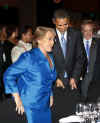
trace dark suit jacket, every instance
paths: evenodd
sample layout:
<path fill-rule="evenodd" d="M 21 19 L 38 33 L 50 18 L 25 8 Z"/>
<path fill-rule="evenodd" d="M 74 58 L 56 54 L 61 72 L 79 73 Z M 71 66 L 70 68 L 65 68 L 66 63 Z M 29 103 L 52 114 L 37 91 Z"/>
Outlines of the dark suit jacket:
<path fill-rule="evenodd" d="M 2 42 L 0 40 L 0 89 L 2 85 L 2 78 L 4 70 L 4 63 L 3 56 L 4 50 Z"/>
<path fill-rule="evenodd" d="M 91 55 L 93 56 L 90 56 L 94 58 L 94 61 L 92 65 L 93 66 L 93 70 L 92 79 L 90 83 L 89 82 L 88 95 L 88 101 L 93 102 L 97 101 L 98 98 L 100 98 L 100 39 L 96 39 L 95 42 L 95 47 L 94 45 L 95 49 L 94 48 L 93 52 Z"/>
<path fill-rule="evenodd" d="M 91 75 L 91 80 L 96 80 L 94 81 L 99 80 L 100 80 L 100 39 L 93 38 L 92 41 L 91 47 L 90 50 L 89 64 L 88 70 L 89 68 L 89 72 Z M 86 54 L 86 50 L 84 54 L 85 56 Z"/>
<path fill-rule="evenodd" d="M 100 86 L 99 82 L 100 80 L 100 41 L 98 39 L 94 38 L 93 37 L 91 46 L 90 51 L 89 63 L 88 68 L 88 72 L 89 73 L 85 72 L 85 76 L 82 82 L 81 86 L 81 90 L 82 96 L 86 98 L 88 96 L 88 92 L 89 92 L 89 96 L 94 95 L 96 95 L 96 93 L 94 94 L 93 90 L 94 88 L 98 88 L 98 86 Z M 90 87 L 93 89 L 89 89 L 90 85 L 94 85 Z M 85 53 L 86 55 L 86 52 Z M 90 91 L 91 90 L 93 91 Z"/>
<path fill-rule="evenodd" d="M 4 50 L 4 46 L 2 45 L 4 45 L 1 41 L 0 43 L 0 72 L 1 74 L 4 70 L 4 63 L 5 63 L 3 58 L 3 54 L 5 54 Z"/>
<path fill-rule="evenodd" d="M 83 65 L 85 61 L 84 52 L 84 46 L 82 40 L 81 33 L 79 31 L 72 28 L 68 28 L 67 33 L 67 41 L 66 48 L 67 46 L 66 54 L 66 58 L 64 58 L 63 54 L 59 40 L 58 35 L 56 35 L 55 42 L 53 50 L 53 52 L 56 68 L 58 75 L 58 79 L 59 77 L 62 81 L 64 77 L 64 72 L 66 71 L 68 75 L 68 78 L 72 78 L 71 77 L 75 79 L 78 82 L 80 78 L 81 75 L 83 75 Z"/>
<path fill-rule="evenodd" d="M 12 49 L 15 45 L 8 40 L 7 39 L 4 43 L 4 50 L 6 59 L 5 66 L 5 70 L 12 64 L 11 55 L 11 51 Z"/>
<path fill-rule="evenodd" d="M 3 46 L 1 42 L 0 43 L 0 69 L 2 67 L 3 63 Z"/>
<path fill-rule="evenodd" d="M 100 81 L 100 39 L 95 39 L 96 51 L 96 57 L 94 65 L 93 74 L 93 80 L 98 81 Z M 93 55 L 93 57 L 94 57 L 94 56 Z"/>

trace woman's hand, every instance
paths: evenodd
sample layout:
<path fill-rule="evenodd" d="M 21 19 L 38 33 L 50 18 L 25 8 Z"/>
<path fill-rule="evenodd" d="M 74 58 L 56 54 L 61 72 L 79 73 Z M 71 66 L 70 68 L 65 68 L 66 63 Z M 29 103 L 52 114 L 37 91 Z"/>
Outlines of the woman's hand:
<path fill-rule="evenodd" d="M 13 93 L 15 94 L 12 94 L 14 98 L 16 105 L 16 110 L 18 113 L 19 114 L 23 115 L 24 111 L 24 107 L 23 107 L 21 99 L 18 93 Z"/>
<path fill-rule="evenodd" d="M 54 106 L 53 105 L 53 96 L 50 96 L 50 107 Z"/>

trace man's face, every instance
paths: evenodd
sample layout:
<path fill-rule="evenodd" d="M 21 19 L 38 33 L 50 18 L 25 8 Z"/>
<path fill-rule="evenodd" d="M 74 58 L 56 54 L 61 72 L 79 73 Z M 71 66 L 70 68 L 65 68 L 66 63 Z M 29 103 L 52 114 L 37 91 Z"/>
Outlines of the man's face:
<path fill-rule="evenodd" d="M 59 32 L 64 33 L 67 29 L 69 25 L 69 19 L 65 18 L 57 18 L 54 20 L 54 25 L 55 23 L 56 27 L 59 31 Z"/>
<path fill-rule="evenodd" d="M 87 25 L 83 25 L 82 29 L 83 37 L 88 40 L 92 38 L 93 34 L 93 26 L 90 24 L 85 24 Z"/>

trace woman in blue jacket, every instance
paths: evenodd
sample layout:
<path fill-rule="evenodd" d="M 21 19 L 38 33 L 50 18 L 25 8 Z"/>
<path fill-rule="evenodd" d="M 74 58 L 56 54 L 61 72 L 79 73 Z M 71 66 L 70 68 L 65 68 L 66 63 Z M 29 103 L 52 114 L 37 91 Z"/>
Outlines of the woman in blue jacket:
<path fill-rule="evenodd" d="M 29 123 L 51 123 L 50 101 L 50 99 L 52 96 L 52 85 L 54 81 L 55 79 L 56 81 L 56 72 L 53 61 L 52 54 L 47 53 L 50 52 L 51 53 L 54 42 L 55 33 L 53 29 L 52 28 L 42 27 L 37 27 L 37 28 L 34 34 L 34 41 L 36 41 L 38 48 L 35 48 L 30 51 L 23 53 L 20 57 L 15 63 L 10 66 L 4 74 L 4 78 L 5 90 L 7 94 L 11 93 L 13 97 L 16 105 L 16 109 L 19 114 L 23 114 L 25 111 L 28 122 Z"/>

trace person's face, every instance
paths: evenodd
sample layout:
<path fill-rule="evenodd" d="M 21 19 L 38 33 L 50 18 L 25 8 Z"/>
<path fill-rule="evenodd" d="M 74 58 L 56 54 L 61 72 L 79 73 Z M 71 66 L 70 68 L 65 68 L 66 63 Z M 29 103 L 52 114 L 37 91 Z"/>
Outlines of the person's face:
<path fill-rule="evenodd" d="M 40 47 L 43 51 L 47 52 L 51 52 L 52 50 L 52 48 L 54 44 L 54 36 L 55 38 L 54 34 L 48 31 L 42 39 L 38 40 L 38 47 Z"/>
<path fill-rule="evenodd" d="M 55 23 L 56 27 L 59 31 L 59 32 L 64 33 L 67 29 L 69 25 L 69 19 L 65 18 L 57 18 L 54 20 L 54 25 Z"/>
<path fill-rule="evenodd" d="M 87 25 L 83 25 L 82 29 L 83 37 L 88 40 L 92 38 L 93 34 L 93 25 L 89 24 L 85 24 Z"/>
<path fill-rule="evenodd" d="M 7 31 L 6 33 L 7 27 L 4 26 L 1 31 L 4 36 L 7 37 Z"/>
<path fill-rule="evenodd" d="M 15 32 L 12 33 L 12 37 L 15 38 L 19 37 L 18 36 L 18 29 L 16 28 Z"/>
<path fill-rule="evenodd" d="M 6 27 L 3 27 L 2 30 L 3 33 L 6 33 Z"/>
<path fill-rule="evenodd" d="M 24 34 L 24 38 L 27 43 L 30 42 L 31 42 L 32 38 L 32 33 L 29 29 L 28 32 Z"/>

